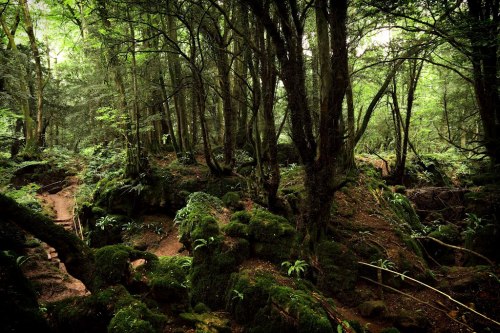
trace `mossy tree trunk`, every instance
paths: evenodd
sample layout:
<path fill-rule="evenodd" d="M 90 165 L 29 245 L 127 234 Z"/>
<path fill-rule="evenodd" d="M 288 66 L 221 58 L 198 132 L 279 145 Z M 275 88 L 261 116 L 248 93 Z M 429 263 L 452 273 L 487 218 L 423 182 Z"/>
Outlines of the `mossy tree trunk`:
<path fill-rule="evenodd" d="M 246 3 L 265 28 L 275 47 L 280 69 L 281 78 L 287 94 L 288 106 L 290 110 L 292 139 L 300 155 L 306 171 L 306 186 L 307 196 L 304 228 L 309 235 L 309 244 L 314 244 L 325 231 L 329 220 L 334 191 L 334 168 L 343 146 L 342 105 L 348 83 L 346 32 L 347 0 L 330 1 L 318 0 L 314 6 L 318 19 L 317 24 L 318 42 L 318 53 L 321 77 L 320 116 L 318 139 L 314 136 L 312 118 L 305 87 L 305 68 L 303 56 L 304 15 L 308 11 L 296 1 L 285 2 L 273 0 L 272 7 L 275 11 L 274 17 L 260 2 L 246 0 Z"/>
<path fill-rule="evenodd" d="M 91 292 L 93 288 L 93 280 L 95 268 L 94 256 L 90 248 L 86 245 L 74 234 L 68 232 L 60 226 L 53 223 L 51 219 L 45 216 L 30 210 L 20 205 L 12 199 L 0 193 L 0 223 L 10 222 L 15 224 L 56 249 L 61 260 L 65 265 L 69 273 L 83 282 Z"/>

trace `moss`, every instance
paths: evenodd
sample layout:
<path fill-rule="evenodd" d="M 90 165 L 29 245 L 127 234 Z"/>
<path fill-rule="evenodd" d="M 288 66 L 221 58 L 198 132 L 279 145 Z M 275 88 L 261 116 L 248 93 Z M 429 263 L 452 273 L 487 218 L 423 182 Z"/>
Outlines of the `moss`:
<path fill-rule="evenodd" d="M 223 317 L 221 313 L 183 313 L 179 316 L 185 320 L 191 323 L 196 326 L 197 332 L 212 333 L 228 333 L 232 332 L 232 331 L 229 325 L 230 323 L 228 319 Z"/>
<path fill-rule="evenodd" d="M 226 308 L 236 320 L 247 327 L 249 332 L 333 332 L 333 329 L 321 305 L 311 297 L 310 292 L 282 285 L 269 273 L 259 272 L 253 275 L 248 271 L 232 274 L 231 282 L 226 294 Z"/>
<path fill-rule="evenodd" d="M 289 258 L 293 249 L 295 237 L 295 229 L 285 218 L 261 209 L 257 209 L 253 214 L 249 222 L 249 231 L 253 254 L 258 257 L 275 263 L 279 263 Z"/>
<path fill-rule="evenodd" d="M 355 256 L 345 245 L 331 241 L 322 241 L 317 246 L 316 253 L 318 257 L 318 261 L 321 268 L 317 280 L 318 289 L 319 289 L 342 298 L 348 297 L 353 290 L 357 279 L 358 269 Z"/>
<path fill-rule="evenodd" d="M 130 277 L 130 261 L 138 259 L 144 259 L 148 261 L 158 260 L 156 256 L 150 253 L 137 250 L 131 248 L 123 245 L 109 245 L 96 250 L 95 255 L 96 264 L 94 284 L 96 288 L 103 288 L 112 285 L 121 283 L 125 285 L 129 283 Z"/>
<path fill-rule="evenodd" d="M 189 195 L 187 205 L 178 211 L 175 218 L 176 223 L 178 224 L 180 237 L 181 242 L 189 249 L 191 249 L 193 244 L 196 239 L 207 239 L 210 237 L 215 237 L 219 232 L 218 224 L 214 217 L 215 214 L 222 212 L 223 204 L 221 200 L 208 194 L 201 192 L 196 192 Z"/>
<path fill-rule="evenodd" d="M 453 244 L 458 244 L 461 242 L 461 238 L 459 230 L 455 225 L 449 224 L 448 225 L 444 225 L 440 226 L 435 230 L 428 234 L 428 236 L 433 237 L 442 241 L 446 243 Z"/>
<path fill-rule="evenodd" d="M 142 267 L 141 270 L 145 271 L 146 280 L 151 292 L 152 297 L 157 300 L 167 302 L 184 302 L 188 299 L 187 286 L 187 278 L 191 264 L 191 258 L 182 256 L 175 256 L 171 257 L 160 257 L 158 261 L 154 261 L 146 267 Z"/>
<path fill-rule="evenodd" d="M 109 332 L 160 332 L 165 321 L 165 317 L 155 311 L 150 309 L 141 301 L 131 296 L 123 286 L 118 285 L 84 297 L 79 297 L 67 299 L 50 305 L 48 308 L 48 313 L 55 332 L 64 332 L 87 333 L 104 332 L 107 328 Z"/>
<path fill-rule="evenodd" d="M 111 320 L 107 328 L 109 333 L 151 333 L 160 332 L 166 320 L 165 316 L 152 311 L 143 303 L 139 301 L 136 301 L 119 309 Z"/>
<path fill-rule="evenodd" d="M 230 191 L 232 192 L 227 192 L 222 198 L 222 200 L 224 203 L 226 207 L 238 209 L 239 208 L 241 208 L 241 201 L 240 203 L 241 198 L 239 193 L 238 192 L 234 192 Z"/>
<path fill-rule="evenodd" d="M 231 218 L 230 219 L 231 222 L 236 222 L 244 224 L 248 224 L 249 223 L 252 216 L 248 211 L 244 210 L 240 211 L 238 211 L 232 214 Z"/>
<path fill-rule="evenodd" d="M 415 210 L 409 200 L 406 196 L 400 193 L 396 193 L 386 192 L 390 194 L 385 198 L 387 199 L 394 214 L 403 222 L 407 223 L 411 228 L 414 231 L 422 232 L 424 228 Z"/>
<path fill-rule="evenodd" d="M 224 226 L 223 230 L 226 235 L 233 237 L 237 237 L 248 238 L 250 234 L 250 227 L 246 224 L 240 223 L 235 221 L 231 221 L 230 223 Z"/>
<path fill-rule="evenodd" d="M 205 248 L 195 251 L 192 269 L 189 278 L 191 282 L 191 303 L 196 304 L 201 302 L 213 309 L 218 309 L 224 307 L 224 294 L 228 284 L 229 278 L 231 273 L 236 271 L 238 265 L 249 256 L 249 248 L 248 241 L 241 239 L 232 240 L 218 243 L 214 248 Z"/>

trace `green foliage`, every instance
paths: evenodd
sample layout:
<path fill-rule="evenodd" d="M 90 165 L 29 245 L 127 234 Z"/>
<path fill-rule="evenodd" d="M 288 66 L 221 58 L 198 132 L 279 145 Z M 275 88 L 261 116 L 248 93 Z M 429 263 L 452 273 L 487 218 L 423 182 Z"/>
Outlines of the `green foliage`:
<path fill-rule="evenodd" d="M 97 219 L 95 226 L 95 227 L 101 229 L 99 230 L 103 230 L 111 228 L 115 226 L 116 226 L 117 220 L 115 216 L 106 215 Z"/>
<path fill-rule="evenodd" d="M 154 299 L 166 302 L 175 302 L 182 303 L 188 300 L 188 291 L 189 281 L 188 276 L 192 263 L 192 258 L 183 256 L 175 256 L 171 257 L 160 257 L 158 261 L 149 262 L 138 269 L 146 278 L 147 284 L 151 291 L 151 294 Z"/>
<path fill-rule="evenodd" d="M 36 198 L 37 191 L 40 189 L 40 186 L 34 183 L 29 184 L 21 187 L 19 189 L 9 188 L 5 191 L 5 194 L 20 204 L 28 208 L 33 211 L 42 212 L 42 207 L 40 203 Z"/>
<path fill-rule="evenodd" d="M 226 296 L 226 308 L 236 320 L 245 326 L 251 332 L 334 332 L 322 305 L 312 297 L 310 291 L 283 285 L 269 273 L 261 271 L 254 272 L 245 271 L 232 274 L 230 284 Z M 234 290 L 238 291 L 244 297 L 234 297 Z"/>
<path fill-rule="evenodd" d="M 304 273 L 309 265 L 303 260 L 301 260 L 297 259 L 294 263 L 287 261 L 282 262 L 281 265 L 288 269 L 287 272 L 288 276 L 290 276 L 293 274 L 295 274 L 297 278 L 300 278 L 300 275 Z"/>
<path fill-rule="evenodd" d="M 189 195 L 186 206 L 178 211 L 175 217 L 174 222 L 178 225 L 180 238 L 182 242 L 189 247 L 197 239 L 206 239 L 217 236 L 219 233 L 219 228 L 217 222 L 212 215 L 222 210 L 223 204 L 221 200 L 203 192 L 196 192 Z"/>
<path fill-rule="evenodd" d="M 317 244 L 316 252 L 321 270 L 318 278 L 317 285 L 319 289 L 332 294 L 338 297 L 348 300 L 351 296 L 354 287 L 357 280 L 358 272 L 357 260 L 352 251 L 345 246 L 339 243 L 325 240 Z"/>
<path fill-rule="evenodd" d="M 227 192 L 222 198 L 222 202 L 223 201 L 225 206 L 228 207 L 233 208 L 237 208 L 241 206 L 240 201 L 241 200 L 240 196 L 238 192 L 234 192 L 230 191 L 231 192 Z"/>
<path fill-rule="evenodd" d="M 416 212 L 411 203 L 405 195 L 398 193 L 389 192 L 385 192 L 391 208 L 398 219 L 402 222 L 406 224 L 410 227 L 412 231 L 417 232 L 422 232 L 424 229 L 424 227 L 420 221 L 420 219 Z"/>
<path fill-rule="evenodd" d="M 144 259 L 148 261 L 153 261 L 158 260 L 156 256 L 147 252 L 139 251 L 123 245 L 110 245 L 97 249 L 95 252 L 95 257 L 96 267 L 94 280 L 97 288 L 101 288 L 116 284 L 127 284 L 130 279 L 130 261 L 138 259 Z"/>
<path fill-rule="evenodd" d="M 442 241 L 449 244 L 453 244 L 457 245 L 457 244 L 461 243 L 461 239 L 459 230 L 455 225 L 451 224 L 446 224 L 448 225 L 441 225 L 437 227 L 437 229 L 429 233 L 428 236 L 433 237 Z"/>
<path fill-rule="evenodd" d="M 141 301 L 130 295 L 126 289 L 121 285 L 117 285 L 83 297 L 69 298 L 59 302 L 48 305 L 47 310 L 49 316 L 57 332 L 83 332 L 87 333 L 108 331 L 109 332 L 161 332 L 166 319 L 164 315 L 160 314 L 156 309 L 150 309 Z"/>

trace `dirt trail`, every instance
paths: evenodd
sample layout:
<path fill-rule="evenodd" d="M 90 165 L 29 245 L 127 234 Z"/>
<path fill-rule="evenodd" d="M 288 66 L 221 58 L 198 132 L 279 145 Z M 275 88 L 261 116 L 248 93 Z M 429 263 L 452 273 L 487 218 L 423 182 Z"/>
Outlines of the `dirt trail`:
<path fill-rule="evenodd" d="M 44 303 L 52 302 L 64 299 L 73 296 L 82 296 L 89 293 L 82 282 L 68 274 L 64 265 L 58 257 L 58 253 L 54 248 L 47 244 L 42 242 L 40 246 L 28 249 L 28 259 L 22 267 L 24 273 L 33 283 L 39 296 L 39 302 Z M 73 220 L 74 196 L 78 186 L 76 177 L 69 177 L 67 180 L 68 185 L 56 193 L 51 194 L 46 192 L 38 196 L 44 206 L 53 213 L 54 222 L 62 226 L 69 232 L 75 232 Z"/>

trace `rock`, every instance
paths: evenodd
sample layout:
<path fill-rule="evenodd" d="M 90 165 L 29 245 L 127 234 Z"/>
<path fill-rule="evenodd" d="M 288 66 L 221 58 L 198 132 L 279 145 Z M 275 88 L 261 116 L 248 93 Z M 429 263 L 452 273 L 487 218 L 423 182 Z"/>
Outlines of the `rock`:
<path fill-rule="evenodd" d="M 387 307 L 385 303 L 383 301 L 379 300 L 373 300 L 371 301 L 366 301 L 362 303 L 358 306 L 360 313 L 363 317 L 371 317 L 384 316 L 387 311 Z"/>
<path fill-rule="evenodd" d="M 393 325 L 401 331 L 409 333 L 423 333 L 428 332 L 430 327 L 430 323 L 428 319 L 423 315 L 417 312 L 409 312 L 403 311 L 393 317 Z"/>

